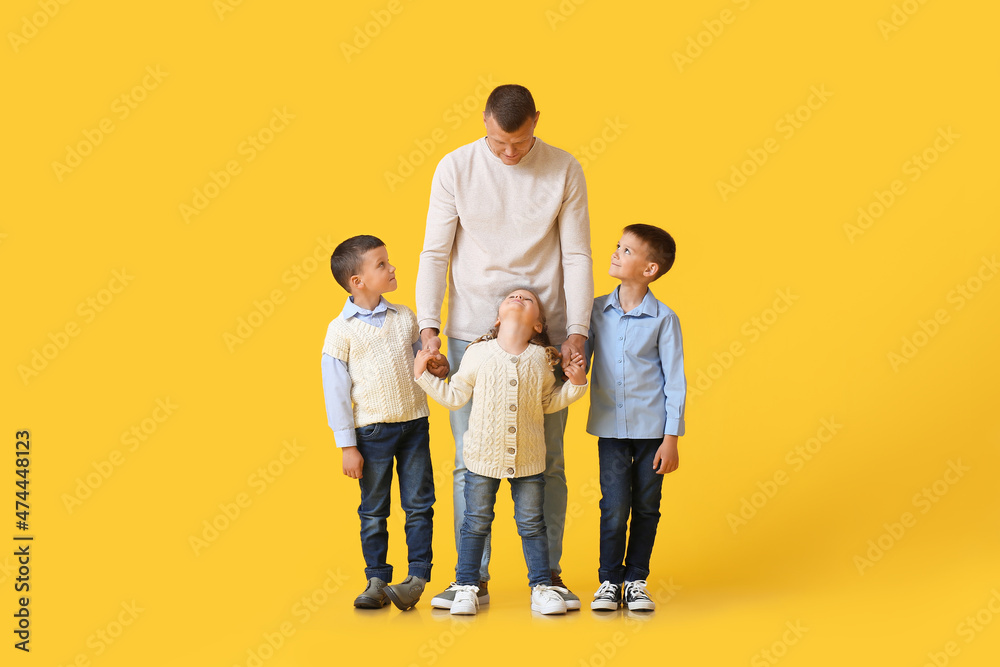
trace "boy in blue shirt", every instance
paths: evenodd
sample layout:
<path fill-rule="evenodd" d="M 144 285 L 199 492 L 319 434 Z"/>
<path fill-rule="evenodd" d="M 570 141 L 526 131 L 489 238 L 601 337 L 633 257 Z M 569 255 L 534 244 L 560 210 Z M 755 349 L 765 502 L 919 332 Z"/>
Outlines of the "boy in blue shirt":
<path fill-rule="evenodd" d="M 601 498 L 599 587 L 590 606 L 595 610 L 616 610 L 623 603 L 631 610 L 652 610 L 656 607 L 646 590 L 650 559 L 657 528 L 663 475 L 678 469 L 677 437 L 683 435 L 686 388 L 681 331 L 676 314 L 653 295 L 648 286 L 672 267 L 677 246 L 668 232 L 650 225 L 637 224 L 626 227 L 611 260 L 609 274 L 622 282 L 612 293 L 594 299 L 587 353 L 593 352 L 591 402 L 587 432 L 598 437 Z"/>

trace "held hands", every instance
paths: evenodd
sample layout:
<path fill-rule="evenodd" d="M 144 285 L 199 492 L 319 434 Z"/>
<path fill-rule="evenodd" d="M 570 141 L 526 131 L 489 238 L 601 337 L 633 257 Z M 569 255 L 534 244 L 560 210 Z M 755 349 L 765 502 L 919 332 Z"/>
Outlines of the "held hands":
<path fill-rule="evenodd" d="M 356 446 L 352 447 L 346 447 L 342 448 L 342 454 L 343 474 L 353 479 L 361 479 L 364 460 L 361 454 Z"/>
<path fill-rule="evenodd" d="M 582 354 L 574 352 L 568 364 L 564 360 L 563 365 L 563 370 L 570 382 L 575 385 L 585 385 L 587 382 L 584 367 L 584 359 Z"/>
<path fill-rule="evenodd" d="M 441 341 L 437 329 L 427 328 L 420 331 L 422 350 L 432 354 L 427 359 L 423 368 L 427 370 L 433 375 L 441 379 L 445 379 L 450 371 L 450 365 L 445 356 L 440 353 Z M 417 373 L 415 364 L 415 378 L 422 374 L 423 370 Z"/>
<path fill-rule="evenodd" d="M 656 474 L 664 474 L 672 472 L 679 467 L 679 459 L 677 447 L 678 440 L 678 436 L 674 435 L 664 435 L 663 441 L 657 450 L 654 456 L 653 465 Z"/>
<path fill-rule="evenodd" d="M 579 334 L 571 334 L 562 345 L 560 350 L 562 357 L 562 365 L 564 369 L 572 363 L 573 354 L 578 354 L 582 357 L 584 353 L 584 344 L 587 338 Z"/>
<path fill-rule="evenodd" d="M 416 354 L 414 360 L 414 380 L 419 379 L 423 372 L 428 369 L 428 364 L 435 354 L 440 354 L 439 352 L 435 352 L 425 349 L 421 349 Z"/>
<path fill-rule="evenodd" d="M 435 351 L 433 355 L 427 360 L 426 368 L 431 374 L 441 379 L 446 379 L 450 371 L 450 365 L 447 358 L 438 351 Z"/>

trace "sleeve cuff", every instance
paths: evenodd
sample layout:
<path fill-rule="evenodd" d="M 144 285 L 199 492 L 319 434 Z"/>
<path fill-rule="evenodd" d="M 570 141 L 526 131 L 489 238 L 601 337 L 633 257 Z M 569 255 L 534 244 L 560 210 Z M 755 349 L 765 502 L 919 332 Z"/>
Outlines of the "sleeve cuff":
<path fill-rule="evenodd" d="M 683 436 L 685 432 L 685 423 L 683 419 L 667 419 L 664 428 L 664 435 L 668 435 Z"/>
<path fill-rule="evenodd" d="M 339 430 L 334 432 L 335 443 L 338 448 L 351 447 L 357 446 L 355 429 L 351 429 Z"/>
<path fill-rule="evenodd" d="M 441 324 L 440 320 L 426 319 L 418 320 L 418 333 L 423 330 L 428 328 L 433 329 L 437 329 L 440 335 L 441 329 Z"/>
<path fill-rule="evenodd" d="M 581 335 L 589 339 L 589 327 L 582 325 L 570 325 L 567 329 L 567 335 Z"/>

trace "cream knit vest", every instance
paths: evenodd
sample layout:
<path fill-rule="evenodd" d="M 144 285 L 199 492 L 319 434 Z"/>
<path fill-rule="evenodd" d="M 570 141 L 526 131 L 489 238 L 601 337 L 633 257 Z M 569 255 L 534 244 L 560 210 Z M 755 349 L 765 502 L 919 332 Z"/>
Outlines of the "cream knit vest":
<path fill-rule="evenodd" d="M 377 328 L 354 317 L 348 319 L 336 318 L 329 324 L 323 352 L 346 363 L 352 382 L 351 394 L 356 428 L 376 423 L 402 422 L 428 416 L 429 412 L 425 394 L 413 381 L 413 358 L 412 345 L 419 337 L 414 313 L 404 306 L 395 305 L 396 311 L 389 309 L 382 327 Z"/>

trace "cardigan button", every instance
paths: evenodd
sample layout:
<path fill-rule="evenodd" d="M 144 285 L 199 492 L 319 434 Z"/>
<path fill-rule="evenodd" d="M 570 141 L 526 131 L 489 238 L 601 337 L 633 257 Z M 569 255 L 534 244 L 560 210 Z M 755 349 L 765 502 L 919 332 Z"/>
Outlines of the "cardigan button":
<path fill-rule="evenodd" d="M 517 427 L 511 426 L 508 428 L 508 432 L 513 434 L 514 433 L 516 432 L 516 428 Z"/>
<path fill-rule="evenodd" d="M 509 474 L 513 474 L 514 472 L 514 468 L 510 467 L 507 468 L 507 473 Z"/>
<path fill-rule="evenodd" d="M 512 356 L 511 355 L 510 360 L 512 363 L 516 363 L 518 362 L 518 358 L 516 356 Z"/>
<path fill-rule="evenodd" d="M 517 384 L 517 380 L 515 379 L 511 379 L 510 381 L 510 385 L 512 386 L 516 386 Z"/>
<path fill-rule="evenodd" d="M 507 448 L 507 453 L 512 454 L 516 453 L 515 452 L 515 449 L 511 447 Z"/>
<path fill-rule="evenodd" d="M 512 411 L 513 412 L 517 410 L 517 408 L 516 404 L 511 404 L 509 407 L 510 411 Z"/>

